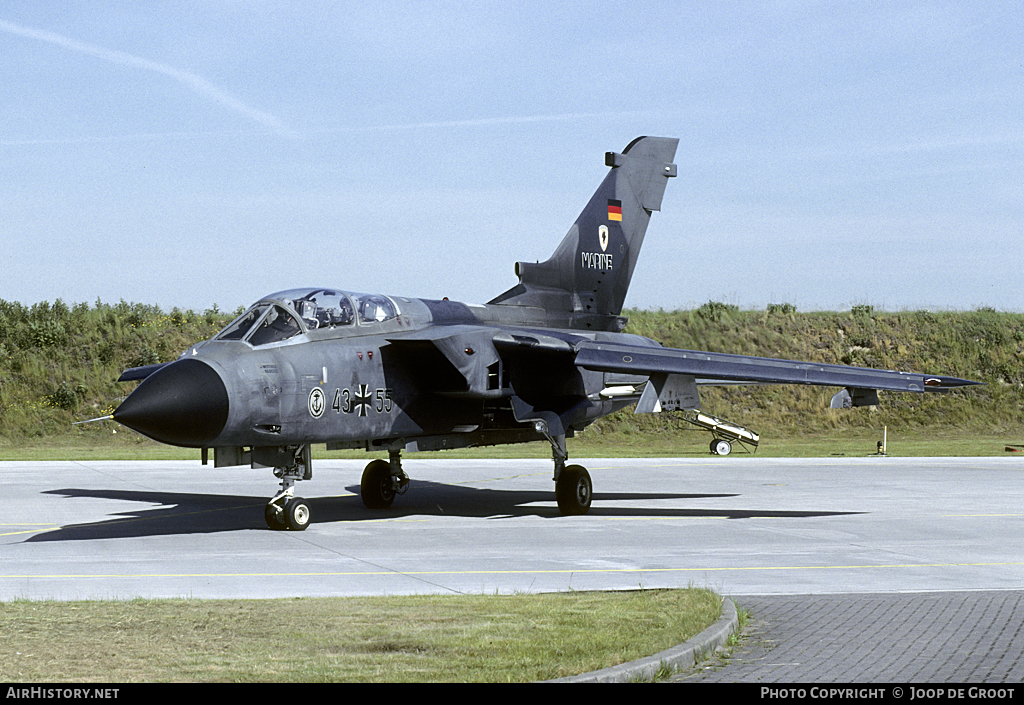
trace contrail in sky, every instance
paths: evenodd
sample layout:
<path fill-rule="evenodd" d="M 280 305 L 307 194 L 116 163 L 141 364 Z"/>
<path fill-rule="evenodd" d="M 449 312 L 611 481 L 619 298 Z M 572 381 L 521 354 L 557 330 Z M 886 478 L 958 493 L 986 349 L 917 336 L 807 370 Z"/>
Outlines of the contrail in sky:
<path fill-rule="evenodd" d="M 218 88 L 200 76 L 163 64 L 122 52 L 85 43 L 54 33 L 21 26 L 0 19 L 0 31 L 49 43 L 73 51 L 89 55 L 118 64 L 160 73 L 181 83 L 221 105 L 263 125 L 281 136 L 292 138 L 297 136 L 277 118 L 271 114 L 252 108 Z"/>

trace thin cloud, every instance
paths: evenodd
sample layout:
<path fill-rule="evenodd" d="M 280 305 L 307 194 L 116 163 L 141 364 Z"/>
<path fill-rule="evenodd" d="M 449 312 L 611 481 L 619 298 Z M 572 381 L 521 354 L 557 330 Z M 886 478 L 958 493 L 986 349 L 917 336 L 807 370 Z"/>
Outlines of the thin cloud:
<path fill-rule="evenodd" d="M 511 125 L 533 123 L 575 121 L 590 119 L 620 118 L 645 119 L 660 115 L 658 111 L 616 111 L 612 112 L 591 112 L 535 115 L 529 116 L 509 116 L 456 120 L 429 121 L 414 123 L 402 123 L 325 128 L 304 133 L 322 135 L 346 133 L 465 128 Z"/>
<path fill-rule="evenodd" d="M 54 33 L 21 26 L 0 19 L 0 31 L 10 34 L 45 42 L 59 47 L 105 60 L 117 64 L 155 72 L 176 80 L 195 92 L 208 98 L 228 109 L 244 116 L 285 137 L 291 138 L 297 136 L 275 116 L 253 108 L 215 86 L 200 76 L 163 64 L 126 53 L 85 43 Z"/>
<path fill-rule="evenodd" d="M 511 116 L 475 119 L 453 120 L 404 124 L 383 125 L 364 128 L 368 130 L 393 130 L 491 126 L 543 122 L 551 122 L 598 118 L 619 117 L 649 117 L 654 113 L 647 111 L 618 111 L 611 112 L 577 113 L 525 116 Z"/>

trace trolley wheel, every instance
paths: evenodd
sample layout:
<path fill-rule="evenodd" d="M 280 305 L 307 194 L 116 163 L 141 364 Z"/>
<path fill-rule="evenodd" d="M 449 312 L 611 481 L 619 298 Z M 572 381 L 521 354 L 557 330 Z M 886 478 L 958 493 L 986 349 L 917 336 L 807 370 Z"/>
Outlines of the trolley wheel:
<path fill-rule="evenodd" d="M 724 456 L 730 454 L 732 449 L 732 445 L 729 441 L 722 439 L 716 439 L 711 442 L 710 447 L 712 453 L 718 455 Z"/>

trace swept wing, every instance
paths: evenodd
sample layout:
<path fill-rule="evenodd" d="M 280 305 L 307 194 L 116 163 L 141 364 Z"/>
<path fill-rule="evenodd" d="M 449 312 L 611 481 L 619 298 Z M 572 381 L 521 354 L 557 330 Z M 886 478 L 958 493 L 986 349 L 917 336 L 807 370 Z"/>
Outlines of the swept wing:
<path fill-rule="evenodd" d="M 978 384 L 972 381 L 953 377 L 829 364 L 669 348 L 647 347 L 616 343 L 584 342 L 576 346 L 575 365 L 590 370 L 648 375 L 663 374 L 688 375 L 707 383 L 761 383 L 814 385 L 910 392 L 936 391 Z"/>

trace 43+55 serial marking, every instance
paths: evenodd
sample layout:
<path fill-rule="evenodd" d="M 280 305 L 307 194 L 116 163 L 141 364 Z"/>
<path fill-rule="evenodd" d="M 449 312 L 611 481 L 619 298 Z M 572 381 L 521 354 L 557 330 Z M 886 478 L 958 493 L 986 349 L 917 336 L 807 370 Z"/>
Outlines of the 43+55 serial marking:
<path fill-rule="evenodd" d="M 371 410 L 377 413 L 390 413 L 393 407 L 392 388 L 375 388 L 371 394 L 371 389 L 368 385 L 360 384 L 357 390 L 336 388 L 331 406 L 336 413 L 353 414 L 360 416 L 368 416 Z M 308 400 L 309 413 L 315 418 L 321 418 L 327 406 L 325 394 L 321 388 L 316 387 L 311 390 Z"/>

